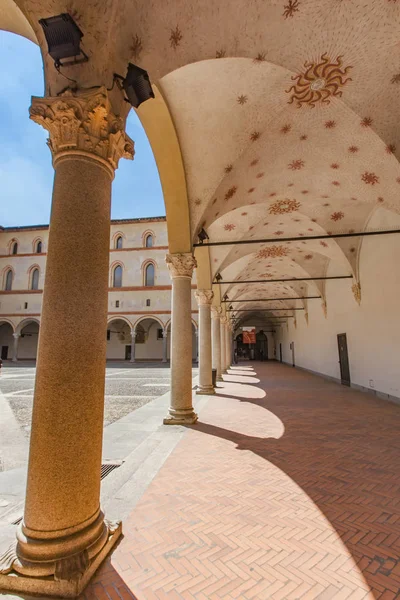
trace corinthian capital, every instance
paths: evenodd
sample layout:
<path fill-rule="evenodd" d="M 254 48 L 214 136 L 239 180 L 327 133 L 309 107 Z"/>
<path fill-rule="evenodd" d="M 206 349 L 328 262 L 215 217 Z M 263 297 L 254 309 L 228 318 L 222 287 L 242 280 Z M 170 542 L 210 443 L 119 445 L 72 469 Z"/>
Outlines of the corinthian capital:
<path fill-rule="evenodd" d="M 224 315 L 223 314 L 220 318 L 221 323 L 225 325 L 228 323 L 228 320 L 226 316 Z"/>
<path fill-rule="evenodd" d="M 211 308 L 212 318 L 217 318 L 219 319 L 222 312 L 222 308 L 217 306 L 212 306 Z"/>
<path fill-rule="evenodd" d="M 208 305 L 210 305 L 212 301 L 214 295 L 212 291 L 213 290 L 196 290 L 195 295 L 196 299 L 199 306 Z"/>
<path fill-rule="evenodd" d="M 172 279 L 181 277 L 186 278 L 191 278 L 193 273 L 193 269 L 197 267 L 197 263 L 195 259 L 192 254 L 188 253 L 184 253 L 180 254 L 167 254 L 165 259 Z"/>
<path fill-rule="evenodd" d="M 102 87 L 91 91 L 75 92 L 69 89 L 56 97 L 33 97 L 30 109 L 30 118 L 43 127 L 49 132 L 48 144 L 52 153 L 54 162 L 60 157 L 70 153 L 89 154 L 100 160 L 111 169 L 112 174 L 117 167 L 120 158 L 134 159 L 134 143 L 125 132 L 123 120 L 113 112 L 106 88 Z"/>

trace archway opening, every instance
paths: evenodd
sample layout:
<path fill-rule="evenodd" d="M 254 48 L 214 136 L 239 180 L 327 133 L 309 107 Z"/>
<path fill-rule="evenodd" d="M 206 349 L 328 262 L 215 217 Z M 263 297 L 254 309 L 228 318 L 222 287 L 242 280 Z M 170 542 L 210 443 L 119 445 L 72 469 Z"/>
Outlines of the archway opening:
<path fill-rule="evenodd" d="M 20 331 L 20 336 L 18 346 L 18 360 L 36 360 L 37 354 L 39 334 L 39 324 L 36 322 L 28 322 Z"/>
<path fill-rule="evenodd" d="M 0 322 L 0 356 L 2 360 L 11 360 L 12 356 L 13 346 L 13 329 L 11 325 L 7 322 Z"/>
<path fill-rule="evenodd" d="M 136 326 L 136 346 L 135 359 L 138 361 L 161 361 L 163 357 L 163 328 L 160 322 L 153 318 L 149 317 L 141 320 Z"/>
<path fill-rule="evenodd" d="M 130 360 L 131 356 L 131 329 L 128 323 L 121 319 L 114 319 L 108 323 L 107 330 L 107 351 L 106 356 L 107 360 Z"/>

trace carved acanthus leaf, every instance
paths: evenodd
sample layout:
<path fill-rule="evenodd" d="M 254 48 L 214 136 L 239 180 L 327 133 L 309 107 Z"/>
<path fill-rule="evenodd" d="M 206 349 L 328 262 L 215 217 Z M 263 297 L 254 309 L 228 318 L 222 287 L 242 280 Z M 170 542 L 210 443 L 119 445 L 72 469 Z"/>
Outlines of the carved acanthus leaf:
<path fill-rule="evenodd" d="M 165 259 L 172 279 L 176 278 L 181 277 L 191 278 L 193 273 L 193 269 L 197 267 L 197 262 L 193 255 L 189 253 L 182 253 L 180 254 L 167 254 Z"/>
<path fill-rule="evenodd" d="M 355 282 L 352 286 L 352 290 L 354 297 L 356 301 L 360 306 L 361 302 L 361 287 L 359 282 Z"/>
<path fill-rule="evenodd" d="M 212 301 L 214 295 L 212 291 L 213 290 L 196 290 L 195 295 L 196 299 L 199 306 L 206 305 L 210 305 Z"/>
<path fill-rule="evenodd" d="M 134 143 L 125 132 L 122 118 L 114 114 L 111 105 L 106 88 L 102 87 L 93 91 L 81 93 L 77 93 L 67 90 L 59 96 L 43 98 L 33 97 L 30 109 L 30 118 L 49 132 L 48 144 L 55 158 L 57 154 L 70 150 L 78 150 L 98 156 L 107 161 L 116 170 L 120 158 L 134 159 Z"/>

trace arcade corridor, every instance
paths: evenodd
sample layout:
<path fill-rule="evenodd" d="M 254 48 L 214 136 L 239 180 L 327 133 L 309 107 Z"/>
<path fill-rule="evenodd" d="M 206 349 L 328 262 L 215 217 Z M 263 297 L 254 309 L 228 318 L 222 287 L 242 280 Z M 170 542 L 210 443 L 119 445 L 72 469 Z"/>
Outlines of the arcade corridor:
<path fill-rule="evenodd" d="M 275 362 L 251 364 L 247 362 L 230 369 L 217 392 L 199 412 L 199 423 L 191 426 L 159 471 L 124 525 L 124 537 L 110 559 L 104 563 L 81 599 L 132 598 L 139 600 L 214 599 L 333 600 L 395 600 L 400 587 L 400 482 L 399 443 L 400 407 Z"/>

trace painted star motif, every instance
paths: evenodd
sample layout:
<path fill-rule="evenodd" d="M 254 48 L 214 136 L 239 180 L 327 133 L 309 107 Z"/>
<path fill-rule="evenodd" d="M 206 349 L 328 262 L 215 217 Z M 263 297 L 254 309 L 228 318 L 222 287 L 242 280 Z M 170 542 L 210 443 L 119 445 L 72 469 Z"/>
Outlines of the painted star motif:
<path fill-rule="evenodd" d="M 365 172 L 361 177 L 363 181 L 367 184 L 374 185 L 378 183 L 379 183 L 379 178 L 375 173 L 371 172 Z"/>

